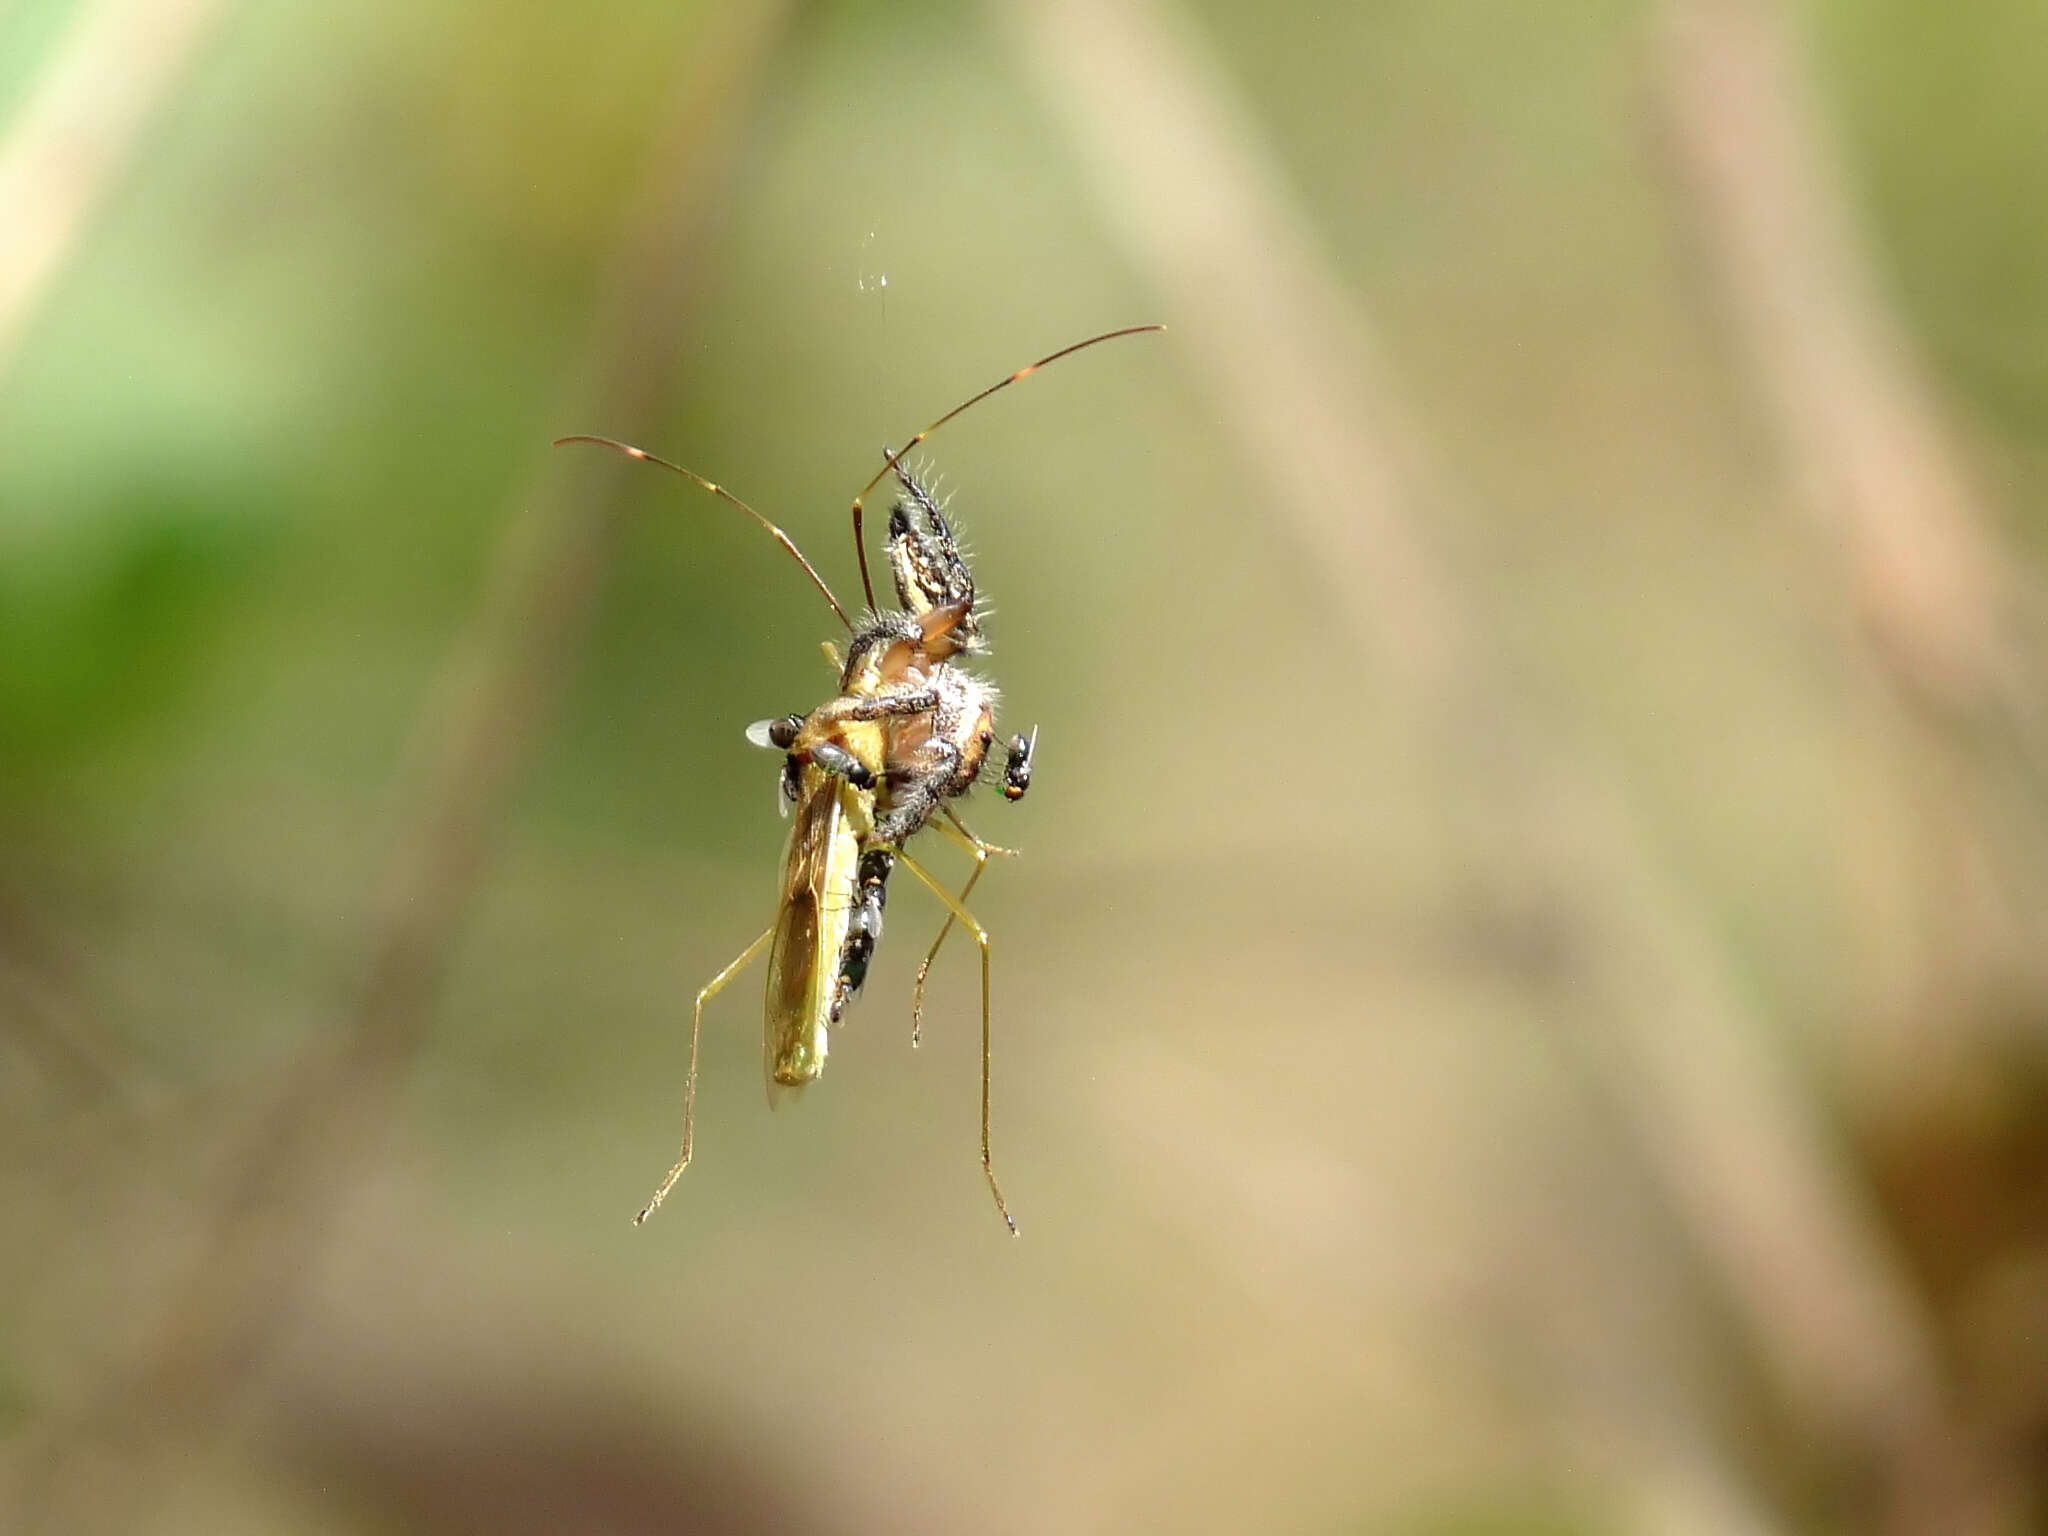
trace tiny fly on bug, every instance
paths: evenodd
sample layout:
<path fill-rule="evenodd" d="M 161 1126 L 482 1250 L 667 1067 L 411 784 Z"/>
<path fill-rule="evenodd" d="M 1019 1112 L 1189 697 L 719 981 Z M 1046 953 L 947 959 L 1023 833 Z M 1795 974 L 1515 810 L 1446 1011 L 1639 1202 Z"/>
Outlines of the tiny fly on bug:
<path fill-rule="evenodd" d="M 990 857 L 1012 852 L 977 838 L 949 805 L 987 773 L 997 774 L 1005 799 L 1019 799 L 1030 787 L 1037 730 L 1010 739 L 999 771 L 994 766 L 996 690 L 960 663 L 985 649 L 974 577 L 939 503 L 903 457 L 964 411 L 1063 357 L 1107 341 L 1164 329 L 1150 324 L 1112 331 L 1072 344 L 1010 374 L 943 414 L 897 450 L 884 449 L 884 465 L 852 501 L 851 522 L 866 612 L 857 622 L 789 535 L 722 485 L 617 439 L 578 434 L 555 442 L 596 444 L 679 475 L 750 516 L 801 566 L 848 633 L 844 651 L 824 647 L 838 672 L 838 693 L 809 713 L 758 722 L 746 732 L 750 741 L 783 754 L 778 802 L 792 822 L 774 923 L 699 991 L 694 1008 L 680 1153 L 674 1165 L 635 1221 L 642 1224 L 658 1209 L 691 1162 L 702 1015 L 705 1005 L 765 951 L 769 957 L 763 1052 L 770 1094 L 805 1086 L 823 1072 L 831 1031 L 865 980 L 881 930 L 889 879 L 899 863 L 934 893 L 948 914 L 918 970 L 913 997 L 913 1044 L 921 1027 L 925 981 L 942 944 L 956 923 L 975 939 L 982 960 L 981 1163 L 998 1210 L 1013 1236 L 1017 1230 L 995 1177 L 990 1150 L 990 940 L 965 904 Z M 865 499 L 891 474 L 902 491 L 890 514 L 886 550 L 899 608 L 887 611 L 876 604 L 864 538 Z M 932 825 L 968 852 L 975 866 L 957 895 L 903 849 L 912 836 Z"/>

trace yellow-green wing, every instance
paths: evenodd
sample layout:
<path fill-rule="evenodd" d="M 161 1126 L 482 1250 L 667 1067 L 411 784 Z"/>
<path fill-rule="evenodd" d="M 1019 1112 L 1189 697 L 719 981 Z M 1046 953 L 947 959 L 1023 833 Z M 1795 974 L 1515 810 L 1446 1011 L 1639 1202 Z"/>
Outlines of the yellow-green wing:
<path fill-rule="evenodd" d="M 781 1087 L 800 1088 L 821 1074 L 827 1054 L 829 1012 L 857 885 L 859 840 L 844 801 L 862 792 L 814 767 L 805 769 L 784 866 L 783 887 L 768 965 L 764 1031 L 764 1055 L 771 1103 Z"/>

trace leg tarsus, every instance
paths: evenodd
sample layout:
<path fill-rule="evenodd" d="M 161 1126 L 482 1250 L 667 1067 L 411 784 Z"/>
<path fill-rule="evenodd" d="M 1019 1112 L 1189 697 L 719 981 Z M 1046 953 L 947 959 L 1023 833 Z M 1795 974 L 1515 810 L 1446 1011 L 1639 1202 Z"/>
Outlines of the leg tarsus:
<path fill-rule="evenodd" d="M 939 829 L 958 845 L 971 852 L 978 850 L 988 855 L 1000 857 L 1022 857 L 1022 850 L 994 844 L 983 839 L 969 827 L 950 804 L 943 808 L 944 823 Z"/>

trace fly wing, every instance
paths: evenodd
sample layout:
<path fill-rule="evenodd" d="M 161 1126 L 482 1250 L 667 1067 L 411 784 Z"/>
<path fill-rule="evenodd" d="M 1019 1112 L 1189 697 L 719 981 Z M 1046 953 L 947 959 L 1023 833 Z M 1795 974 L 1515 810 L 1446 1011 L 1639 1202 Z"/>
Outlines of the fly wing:
<path fill-rule="evenodd" d="M 802 1087 L 820 1074 L 827 1056 L 829 1011 L 857 884 L 858 838 L 845 813 L 843 796 L 861 793 L 842 781 L 813 768 L 805 770 L 785 861 L 781 899 L 768 963 L 764 1031 L 764 1058 L 771 1104 L 782 1087 Z"/>

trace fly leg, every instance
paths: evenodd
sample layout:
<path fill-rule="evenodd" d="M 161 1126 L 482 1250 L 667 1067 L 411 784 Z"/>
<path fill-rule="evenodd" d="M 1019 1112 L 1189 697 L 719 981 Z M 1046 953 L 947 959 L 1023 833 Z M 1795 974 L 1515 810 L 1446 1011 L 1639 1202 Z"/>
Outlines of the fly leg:
<path fill-rule="evenodd" d="M 702 1011 L 707 1002 L 725 988 L 728 983 L 759 956 L 772 939 L 775 930 L 771 927 L 714 977 L 696 996 L 686 1086 L 684 1123 L 679 1157 L 650 1200 L 635 1218 L 634 1225 L 644 1224 L 661 1205 L 690 1163 L 693 1149 L 694 1103 L 697 1084 Z"/>
<path fill-rule="evenodd" d="M 991 1019 L 990 1000 L 990 937 L 962 903 L 952 895 L 916 860 L 898 850 L 896 858 L 937 896 L 957 921 L 974 937 L 981 954 L 982 1025 L 980 1144 L 981 1164 L 995 1203 L 1012 1236 L 1017 1235 L 1017 1225 L 1009 1212 L 993 1171 L 990 1147 Z"/>
<path fill-rule="evenodd" d="M 964 906 L 991 856 L 1016 857 L 1019 851 L 984 842 L 948 807 L 939 826 L 946 835 L 965 849 L 974 860 L 976 866 L 956 898 Z M 925 990 L 928 975 L 940 948 L 956 923 L 951 912 L 917 970 L 913 993 L 913 1049 L 920 1043 Z"/>

